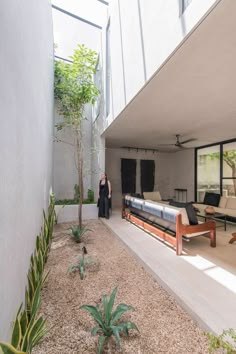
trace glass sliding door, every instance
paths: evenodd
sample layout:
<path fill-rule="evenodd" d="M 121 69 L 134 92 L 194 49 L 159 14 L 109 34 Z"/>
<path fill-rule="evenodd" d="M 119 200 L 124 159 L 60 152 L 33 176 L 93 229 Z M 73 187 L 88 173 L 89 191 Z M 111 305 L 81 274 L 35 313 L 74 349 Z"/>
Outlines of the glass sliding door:
<path fill-rule="evenodd" d="M 195 200 L 199 202 L 203 201 L 206 190 L 207 191 L 215 193 L 219 193 L 224 196 L 236 196 L 236 139 L 232 139 L 234 140 L 220 142 L 214 145 L 196 148 L 195 153 Z"/>
<path fill-rule="evenodd" d="M 220 193 L 220 145 L 216 145 L 208 147 L 197 149 L 197 185 L 196 198 L 198 202 L 203 202 L 205 193 L 207 191 L 215 193 Z"/>
<path fill-rule="evenodd" d="M 222 151 L 223 165 L 222 181 L 223 191 L 223 195 L 230 196 L 236 196 L 236 142 L 233 142 L 229 143 L 223 144 L 223 153 Z"/>

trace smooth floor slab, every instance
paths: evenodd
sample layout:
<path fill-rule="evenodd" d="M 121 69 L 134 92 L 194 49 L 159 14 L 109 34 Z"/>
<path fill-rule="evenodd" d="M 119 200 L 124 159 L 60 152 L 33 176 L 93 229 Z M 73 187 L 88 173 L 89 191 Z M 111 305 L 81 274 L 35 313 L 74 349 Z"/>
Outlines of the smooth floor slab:
<path fill-rule="evenodd" d="M 109 220 L 101 219 L 143 264 L 146 269 L 153 274 L 153 275 L 164 288 L 174 296 L 181 306 L 185 308 L 203 329 L 210 330 L 216 333 L 221 333 L 223 329 L 230 328 L 236 328 L 235 309 L 236 311 L 236 242 L 233 244 L 229 244 L 232 232 L 236 232 L 236 227 L 228 224 L 226 233 L 221 224 L 217 225 L 217 248 L 211 248 L 208 239 L 203 237 L 198 237 L 193 239 L 189 242 L 184 243 L 184 254 L 177 257 L 175 251 L 136 226 L 121 218 L 121 211 L 113 211 L 111 218 Z"/>

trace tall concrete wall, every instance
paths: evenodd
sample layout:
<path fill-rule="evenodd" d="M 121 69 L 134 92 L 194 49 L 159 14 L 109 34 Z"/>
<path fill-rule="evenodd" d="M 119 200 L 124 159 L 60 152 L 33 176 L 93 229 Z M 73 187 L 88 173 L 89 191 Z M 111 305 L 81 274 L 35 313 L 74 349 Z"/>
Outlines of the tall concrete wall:
<path fill-rule="evenodd" d="M 1 172 L 0 195 L 1 205 L 0 217 L 1 221 L 0 246 L 0 340 L 9 340 L 10 326 L 20 304 L 24 299 L 26 276 L 29 266 L 30 256 L 34 249 L 36 236 L 39 232 L 42 224 L 42 210 L 47 208 L 52 175 L 52 130 L 53 108 L 53 40 L 51 10 L 51 3 L 46 0 L 16 0 L 14 1 L 2 1 L 0 12 L 1 33 L 0 50 L 0 114 L 1 118 L 0 141 L 0 156 Z"/>

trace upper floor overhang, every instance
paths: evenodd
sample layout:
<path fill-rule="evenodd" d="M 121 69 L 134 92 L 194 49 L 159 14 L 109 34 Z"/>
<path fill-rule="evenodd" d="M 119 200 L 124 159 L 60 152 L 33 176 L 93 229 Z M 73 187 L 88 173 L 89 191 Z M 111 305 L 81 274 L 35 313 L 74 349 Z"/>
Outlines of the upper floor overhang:
<path fill-rule="evenodd" d="M 198 139 L 192 143 L 189 143 L 188 147 L 194 147 L 229 139 L 236 137 L 236 0 L 221 0 L 213 7 L 176 49 L 145 85 L 103 133 L 108 147 L 115 147 L 130 146 L 155 149 L 159 149 L 161 143 L 173 143 L 175 135 L 179 134 L 186 139 L 191 138 Z"/>

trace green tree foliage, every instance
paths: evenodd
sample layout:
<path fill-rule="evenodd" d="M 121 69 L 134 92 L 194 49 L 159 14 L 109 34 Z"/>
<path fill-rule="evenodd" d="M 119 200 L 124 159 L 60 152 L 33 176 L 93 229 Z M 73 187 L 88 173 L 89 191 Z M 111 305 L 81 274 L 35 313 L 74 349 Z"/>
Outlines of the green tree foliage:
<path fill-rule="evenodd" d="M 72 62 L 71 64 L 60 61 L 55 61 L 54 74 L 54 96 L 57 102 L 58 111 L 63 120 L 56 124 L 57 131 L 67 127 L 71 127 L 74 133 L 74 144 L 76 152 L 77 160 L 79 194 L 79 224 L 82 229 L 82 213 L 83 191 L 83 139 L 82 123 L 85 118 L 85 104 L 94 104 L 99 93 L 99 91 L 94 83 L 94 75 L 96 71 L 96 65 L 98 58 L 97 52 L 87 48 L 83 45 L 78 45 L 72 56 L 71 55 Z"/>
<path fill-rule="evenodd" d="M 223 154 L 223 159 L 227 165 L 231 168 L 233 181 L 234 187 L 234 192 L 236 196 L 236 150 L 230 150 L 228 151 L 224 151 Z M 207 156 L 209 156 L 213 159 L 219 159 L 220 157 L 219 151 L 215 153 L 211 153 Z"/>

